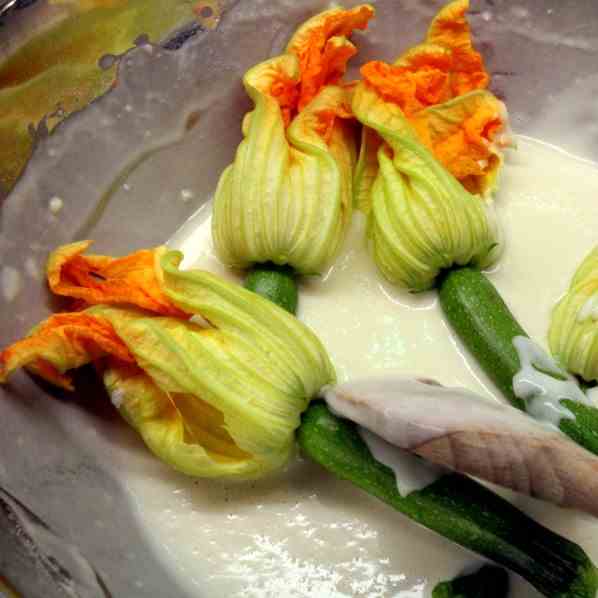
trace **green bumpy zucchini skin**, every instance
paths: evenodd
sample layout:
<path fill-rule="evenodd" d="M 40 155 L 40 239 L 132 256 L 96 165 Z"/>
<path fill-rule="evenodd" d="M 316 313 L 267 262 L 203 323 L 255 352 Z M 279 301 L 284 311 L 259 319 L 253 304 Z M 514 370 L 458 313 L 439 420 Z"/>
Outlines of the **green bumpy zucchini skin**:
<path fill-rule="evenodd" d="M 509 591 L 509 577 L 508 573 L 505 569 L 491 565 L 485 565 L 473 573 L 457 577 L 452 580 L 439 583 L 434 589 L 432 594 L 432 598 L 507 598 Z"/>
<path fill-rule="evenodd" d="M 470 353 L 475 357 L 484 371 L 511 403 L 520 409 L 525 410 L 525 402 L 514 395 L 513 388 L 513 376 L 520 370 L 520 361 L 513 343 L 515 336 L 529 336 L 515 318 L 494 286 L 481 271 L 469 267 L 465 267 L 447 271 L 441 278 L 438 290 L 441 307 L 448 321 Z"/>
<path fill-rule="evenodd" d="M 418 523 L 467 548 L 519 574 L 549 598 L 596 598 L 598 578 L 594 565 L 580 547 L 538 524 L 508 502 L 473 480 L 458 474 L 447 474 L 423 489 L 402 497 L 398 492 L 394 472 L 373 458 L 352 422 L 338 418 L 331 413 L 322 401 L 312 403 L 304 414 L 298 433 L 298 441 L 304 453 L 340 478 L 348 480 Z"/>
<path fill-rule="evenodd" d="M 513 378 L 520 370 L 520 361 L 512 340 L 518 336 L 529 336 L 516 319 L 494 286 L 482 272 L 469 266 L 448 271 L 441 277 L 438 290 L 440 303 L 447 320 L 464 345 L 477 361 L 486 374 L 513 405 L 521 410 L 525 410 L 525 402 L 513 393 Z M 594 454 L 598 454 L 598 409 L 570 400 L 565 400 L 561 403 L 575 415 L 575 419 L 562 419 L 559 426 L 562 431 L 576 442 Z"/>
<path fill-rule="evenodd" d="M 253 267 L 246 278 L 244 287 L 270 300 L 290 313 L 295 314 L 298 306 L 298 293 L 294 270 L 288 266 L 280 266 L 270 263 L 265 264 L 258 264 Z"/>

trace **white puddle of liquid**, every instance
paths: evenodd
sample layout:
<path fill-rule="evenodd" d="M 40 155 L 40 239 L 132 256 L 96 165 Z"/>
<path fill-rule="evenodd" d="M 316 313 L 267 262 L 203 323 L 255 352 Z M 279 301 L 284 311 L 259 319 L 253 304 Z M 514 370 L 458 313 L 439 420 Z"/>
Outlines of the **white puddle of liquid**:
<path fill-rule="evenodd" d="M 346 482 L 339 482 L 319 467 L 304 461 L 295 461 L 277 477 L 250 484 L 235 485 L 185 478 L 149 457 L 118 465 L 148 539 L 191 596 L 308 597 L 429 598 L 436 582 L 456 575 L 471 561 L 472 555 L 418 526 Z M 364 247 L 363 218 L 357 214 L 342 252 L 328 274 L 301 282 L 299 316 L 316 331 L 337 367 L 339 381 L 388 373 L 417 373 L 488 396 L 498 394 L 461 347 L 442 318 L 434 292 L 412 295 L 399 291 L 381 279 Z M 508 156 L 496 209 L 505 233 L 506 249 L 492 280 L 532 338 L 544 346 L 552 305 L 565 292 L 574 271 L 596 242 L 598 175 L 596 166 L 529 139 L 518 138 L 518 152 Z M 586 517 L 516 495 L 512 500 L 542 523 L 579 544 L 598 562 L 598 523 Z M 173 237 L 170 244 L 184 250 L 186 266 L 197 266 L 233 279 L 237 276 L 221 266 L 213 254 L 208 207 Z M 515 577 L 510 598 L 537 598 L 540 594 Z"/>

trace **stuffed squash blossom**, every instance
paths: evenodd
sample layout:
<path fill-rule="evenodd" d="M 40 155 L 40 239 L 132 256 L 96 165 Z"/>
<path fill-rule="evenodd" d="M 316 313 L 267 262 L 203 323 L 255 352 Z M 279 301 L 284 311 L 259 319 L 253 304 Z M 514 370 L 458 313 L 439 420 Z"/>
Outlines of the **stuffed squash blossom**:
<path fill-rule="evenodd" d="M 174 468 L 192 476 L 254 478 L 280 467 L 290 455 L 302 411 L 322 386 L 334 381 L 335 374 L 326 352 L 314 334 L 296 318 L 262 297 L 205 271 L 181 271 L 178 267 L 183 255 L 163 247 L 141 251 L 119 259 L 82 254 L 90 243 L 84 242 L 61 247 L 49 257 L 48 282 L 53 292 L 75 299 L 77 311 L 55 314 L 36 327 L 28 336 L 0 353 L 0 382 L 4 382 L 13 370 L 23 366 L 54 384 L 72 390 L 68 371 L 92 362 L 100 372 L 110 396 L 124 418 L 138 431 L 150 450 Z"/>
<path fill-rule="evenodd" d="M 215 196 L 213 215 L 213 239 L 218 256 L 225 265 L 244 269 L 255 263 L 271 262 L 290 265 L 299 273 L 319 273 L 337 251 L 351 218 L 352 204 L 351 184 L 356 155 L 355 133 L 351 110 L 352 87 L 339 83 L 350 57 L 357 51 L 347 37 L 354 29 L 364 29 L 375 11 L 367 4 L 348 10 L 335 8 L 317 15 L 301 26 L 292 38 L 283 54 L 255 66 L 246 73 L 242 82 L 255 107 L 243 120 L 243 140 L 237 150 L 234 162 L 222 173 Z"/>
<path fill-rule="evenodd" d="M 364 125 L 361 148 L 354 181 L 355 204 L 369 215 L 369 232 L 374 258 L 384 277 L 414 292 L 432 287 L 440 270 L 455 265 L 473 264 L 482 267 L 490 265 L 499 255 L 499 233 L 485 197 L 494 189 L 502 159 L 501 149 L 509 143 L 506 107 L 485 88 L 489 80 L 480 55 L 473 48 L 465 13 L 468 7 L 468 0 L 456 0 L 442 9 L 432 23 L 425 43 L 410 49 L 392 65 L 377 61 L 368 63 L 361 68 L 362 78 L 353 94 L 352 109 L 357 119 Z"/>
<path fill-rule="evenodd" d="M 555 307 L 552 313 L 549 335 L 549 344 L 552 352 L 566 369 L 572 373 L 580 376 L 587 381 L 598 381 L 598 246 L 589 253 L 575 273 L 568 291 Z"/>

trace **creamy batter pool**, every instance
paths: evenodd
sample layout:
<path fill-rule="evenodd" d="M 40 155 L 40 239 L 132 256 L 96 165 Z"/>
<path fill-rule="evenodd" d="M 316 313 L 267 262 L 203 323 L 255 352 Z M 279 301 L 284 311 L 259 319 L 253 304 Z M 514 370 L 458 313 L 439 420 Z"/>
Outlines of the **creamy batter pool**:
<path fill-rule="evenodd" d="M 128 463 L 125 484 L 136 507 L 136 513 L 160 557 L 192 596 L 295 597 L 337 598 L 355 596 L 413 598 L 430 596 L 435 583 L 477 563 L 474 556 L 419 527 L 349 484 L 337 481 L 318 467 L 298 458 L 280 476 L 249 484 L 227 484 L 184 478 L 151 459 Z M 413 296 L 392 287 L 381 279 L 366 252 L 363 233 L 364 219 L 357 213 L 342 252 L 326 276 L 302 281 L 300 292 L 300 317 L 315 330 L 328 349 L 341 380 L 359 376 L 395 372 L 423 375 L 499 398 L 496 391 L 463 350 L 442 319 L 434 291 Z M 509 154 L 496 207 L 505 234 L 506 250 L 491 278 L 530 335 L 545 345 L 550 308 L 566 288 L 574 269 L 596 242 L 598 223 L 598 166 L 528 138 L 519 138 L 519 151 Z M 541 522 L 582 545 L 598 563 L 598 521 L 511 494 L 513 500 Z M 212 254 L 209 204 L 175 234 L 170 244 L 185 251 L 185 265 L 199 267 L 230 276 Z M 513 577 L 513 598 L 539 596 L 527 583 Z"/>

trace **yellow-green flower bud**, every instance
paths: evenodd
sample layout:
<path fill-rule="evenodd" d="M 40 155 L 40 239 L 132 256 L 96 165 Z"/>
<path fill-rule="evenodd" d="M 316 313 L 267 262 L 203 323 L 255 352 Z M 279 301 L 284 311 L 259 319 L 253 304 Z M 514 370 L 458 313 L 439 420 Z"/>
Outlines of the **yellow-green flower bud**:
<path fill-rule="evenodd" d="M 87 311 L 108 320 L 135 358 L 138 367 L 111 361 L 103 378 L 112 399 L 128 422 L 140 433 L 148 447 L 160 458 L 181 472 L 194 476 L 252 478 L 266 474 L 284 464 L 292 450 L 295 430 L 300 425 L 300 415 L 321 387 L 334 381 L 334 370 L 324 348 L 310 329 L 293 316 L 260 296 L 205 271 L 178 271 L 181 254 L 172 251 L 162 258 L 164 292 L 175 305 L 186 312 L 201 315 L 202 321 L 150 316 L 137 311 L 104 306 L 93 307 Z"/>
<path fill-rule="evenodd" d="M 256 107 L 243 120 L 243 140 L 239 146 L 233 163 L 222 174 L 215 196 L 213 216 L 213 239 L 218 256 L 229 267 L 243 268 L 262 262 L 288 264 L 300 273 L 320 273 L 335 254 L 343 239 L 352 211 L 352 193 L 351 184 L 356 156 L 355 130 L 350 109 L 352 87 L 338 84 L 348 60 L 357 50 L 346 37 L 354 28 L 365 28 L 374 10 L 367 4 L 348 10 L 335 8 L 309 19 L 293 36 L 284 54 L 259 64 L 248 71 L 243 80 L 245 89 Z"/>
<path fill-rule="evenodd" d="M 458 180 L 445 169 L 419 139 L 414 129 L 397 104 L 385 101 L 368 83 L 360 82 L 355 91 L 352 106 L 358 120 L 377 134 L 382 141 L 377 148 L 378 171 L 373 180 L 368 203 L 369 213 L 368 232 L 374 259 L 384 276 L 398 285 L 413 291 L 421 291 L 432 287 L 438 272 L 453 265 L 473 264 L 483 268 L 491 265 L 499 255 L 499 235 L 489 202 L 468 192 Z"/>

